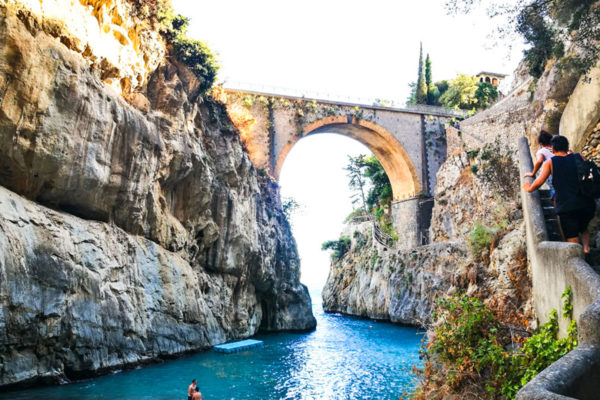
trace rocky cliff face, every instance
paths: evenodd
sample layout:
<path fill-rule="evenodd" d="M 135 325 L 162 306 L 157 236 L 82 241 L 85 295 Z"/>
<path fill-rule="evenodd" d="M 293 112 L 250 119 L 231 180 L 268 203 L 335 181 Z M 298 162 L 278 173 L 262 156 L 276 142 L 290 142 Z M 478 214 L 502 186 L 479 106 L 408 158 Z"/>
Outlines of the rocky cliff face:
<path fill-rule="evenodd" d="M 134 70 L 125 64 L 111 69 L 114 77 L 103 74 L 109 58 L 65 45 L 69 23 L 50 31 L 44 14 L 27 13 L 22 2 L 0 2 L 0 169 L 0 251 L 0 386 L 46 377 L 76 377 L 158 357 L 198 349 L 265 330 L 304 330 L 316 327 L 307 290 L 299 281 L 299 262 L 295 244 L 280 206 L 277 187 L 255 170 L 221 104 L 192 95 L 197 82 L 177 61 L 163 60 L 154 67 L 148 58 L 134 85 L 114 87 Z M 86 4 L 91 15 L 112 15 L 111 29 L 115 29 L 114 7 L 120 1 Z M 119 46 L 132 46 L 144 60 L 143 46 L 158 45 L 152 40 L 140 44 L 132 33 L 128 42 L 122 39 Z M 139 38 L 155 36 L 139 31 Z"/>
<path fill-rule="evenodd" d="M 449 276 L 455 268 L 455 264 L 467 253 L 466 246 L 454 243 L 442 243 L 419 247 L 412 250 L 399 250 L 387 249 L 372 241 L 371 223 L 367 222 L 360 224 L 348 224 L 345 233 L 351 237 L 351 248 L 341 260 L 332 260 L 331 270 L 322 294 L 324 309 L 328 312 L 335 312 L 413 325 L 426 326 L 431 320 L 431 307 L 435 298 L 439 293 L 447 291 L 451 285 Z"/>
<path fill-rule="evenodd" d="M 323 292 L 324 307 L 327 312 L 339 312 L 402 323 L 425 326 L 432 322 L 432 312 L 436 298 L 461 292 L 484 298 L 500 314 L 522 315 L 525 319 L 533 319 L 530 301 L 530 282 L 527 270 L 525 234 L 518 199 L 518 186 L 513 189 L 510 183 L 518 177 L 511 151 L 503 151 L 492 145 L 475 152 L 464 152 L 448 159 L 438 173 L 431 230 L 432 244 L 409 250 L 386 248 L 372 241 L 371 222 L 348 225 L 343 235 L 351 238 L 351 249 L 340 259 L 333 259 L 329 276 Z"/>

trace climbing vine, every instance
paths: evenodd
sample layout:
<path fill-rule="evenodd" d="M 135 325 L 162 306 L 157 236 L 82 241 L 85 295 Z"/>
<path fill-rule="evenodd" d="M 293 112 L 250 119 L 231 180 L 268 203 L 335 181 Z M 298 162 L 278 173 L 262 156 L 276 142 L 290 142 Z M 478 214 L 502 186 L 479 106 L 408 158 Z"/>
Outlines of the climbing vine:
<path fill-rule="evenodd" d="M 572 317 L 573 310 L 572 299 L 572 290 L 571 286 L 568 286 L 565 291 L 561 296 L 561 298 L 563 302 L 563 308 L 562 306 L 563 314 L 564 318 L 571 319 Z"/>

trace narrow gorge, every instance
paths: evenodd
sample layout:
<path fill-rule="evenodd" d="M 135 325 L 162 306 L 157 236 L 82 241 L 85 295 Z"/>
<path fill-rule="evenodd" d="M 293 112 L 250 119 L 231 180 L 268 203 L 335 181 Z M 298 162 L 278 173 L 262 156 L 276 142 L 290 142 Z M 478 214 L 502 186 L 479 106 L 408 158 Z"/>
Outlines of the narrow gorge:
<path fill-rule="evenodd" d="M 498 82 L 507 75 L 486 72 L 433 82 L 431 57 L 420 48 L 418 77 L 404 107 L 378 97 L 370 102 L 228 86 L 217 82 L 219 65 L 207 44 L 191 37 L 190 19 L 176 13 L 171 0 L 0 0 L 0 399 L 51 398 L 173 398 L 184 394 L 192 377 L 207 398 L 352 400 L 360 398 L 428 400 L 597 399 L 600 377 L 600 201 L 591 224 L 592 250 L 586 255 L 579 244 L 561 242 L 558 217 L 546 187 L 535 193 L 526 192 L 540 131 L 567 137 L 574 152 L 600 161 L 600 2 L 531 1 L 514 6 L 515 30 L 529 46 L 502 94 Z M 328 267 L 302 253 L 303 269 L 291 223 L 298 201 L 282 195 L 284 165 L 305 138 L 329 133 L 343 136 L 371 154 L 349 155 L 345 173 L 355 197 L 339 239 L 324 242 L 320 250 L 332 250 Z M 219 18 L 224 30 L 246 50 L 247 69 L 279 66 L 258 51 L 257 41 L 268 42 L 268 51 L 283 59 L 288 50 L 327 76 L 333 46 L 324 35 L 308 49 L 310 26 L 294 29 L 281 10 L 301 21 L 304 10 L 333 24 L 332 15 L 302 5 L 302 10 L 251 4 L 253 10 L 277 15 L 267 21 L 246 15 L 248 26 L 227 18 L 245 13 L 240 1 L 221 17 L 207 12 L 201 18 Z M 333 141 L 298 164 L 299 175 L 317 171 L 307 190 L 322 204 L 340 178 L 316 184 L 337 149 Z M 337 17 L 357 35 L 372 8 L 378 15 L 390 12 L 385 4 L 358 10 L 346 6 Z M 252 337 L 256 347 L 227 355 L 211 350 L 214 346 Z M 367 71 L 343 84 L 355 90 L 381 72 Z M 307 224 L 313 240 L 330 227 L 323 217 Z M 478 2 L 443 1 L 436 6 L 448 10 L 463 4 L 468 13 Z M 352 52 L 362 48 L 361 41 L 340 30 Z M 301 31 L 304 48 L 291 40 L 293 31 Z M 392 39 L 378 32 L 388 54 Z M 324 274 L 330 269 L 324 288 L 313 286 Z M 447 55 L 439 62 L 462 64 Z M 276 44 L 275 35 L 290 40 Z M 397 85 L 388 75 L 385 86 Z M 346 8 L 354 19 L 346 23 Z"/>

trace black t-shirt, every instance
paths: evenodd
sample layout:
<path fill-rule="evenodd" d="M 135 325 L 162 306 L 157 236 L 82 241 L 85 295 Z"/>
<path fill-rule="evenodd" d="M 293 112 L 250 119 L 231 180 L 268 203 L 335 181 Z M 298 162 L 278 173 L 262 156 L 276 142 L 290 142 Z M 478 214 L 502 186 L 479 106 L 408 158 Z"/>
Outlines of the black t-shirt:
<path fill-rule="evenodd" d="M 552 183 L 556 192 L 555 196 L 557 213 L 562 213 L 569 212 L 588 207 L 593 200 L 581 195 L 579 191 L 579 187 L 576 160 L 577 158 L 581 158 L 580 154 L 569 154 L 566 156 L 560 156 L 556 155 L 551 159 L 552 165 Z"/>

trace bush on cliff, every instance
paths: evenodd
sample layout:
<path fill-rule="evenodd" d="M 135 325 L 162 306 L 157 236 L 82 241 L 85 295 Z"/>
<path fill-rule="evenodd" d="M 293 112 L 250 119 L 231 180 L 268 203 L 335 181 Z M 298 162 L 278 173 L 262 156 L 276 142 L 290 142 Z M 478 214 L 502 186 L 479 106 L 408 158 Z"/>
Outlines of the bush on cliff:
<path fill-rule="evenodd" d="M 332 254 L 331 257 L 338 260 L 342 258 L 349 250 L 351 245 L 351 241 L 349 236 L 343 236 L 337 240 L 333 240 L 327 241 L 322 244 L 322 250 L 332 250 Z"/>
<path fill-rule="evenodd" d="M 519 34 L 530 47 L 524 51 L 525 59 L 529 68 L 529 73 L 535 77 L 540 77 L 546 69 L 548 60 L 558 59 L 562 66 L 580 75 L 588 72 L 597 62 L 600 57 L 600 8 L 596 0 L 527 0 L 510 3 L 502 0 L 492 0 L 485 3 L 486 11 L 491 18 L 500 17 L 502 22 L 496 29 L 501 39 L 515 39 L 508 36 L 514 33 Z M 485 2 L 469 0 L 446 0 L 447 11 L 467 13 L 478 7 L 482 6 Z M 572 49 L 565 51 L 570 45 L 574 45 Z"/>
<path fill-rule="evenodd" d="M 206 94 L 212 87 L 216 79 L 217 73 L 220 67 L 215 55 L 205 43 L 198 40 L 187 37 L 187 28 L 190 22 L 189 18 L 179 15 L 174 14 L 173 9 L 169 7 L 162 10 L 158 17 L 161 23 L 160 32 L 167 42 L 172 45 L 172 49 L 174 57 L 188 67 L 194 74 L 200 83 L 199 90 L 200 94 Z"/>
<path fill-rule="evenodd" d="M 176 58 L 188 67 L 200 81 L 200 85 L 199 89 L 202 94 L 206 93 L 214 84 L 217 74 L 219 66 L 214 55 L 205 43 L 194 39 L 184 38 L 177 38 L 173 43 L 174 54 Z"/>
<path fill-rule="evenodd" d="M 572 321 L 566 338 L 558 338 L 558 319 L 556 311 L 552 311 L 548 322 L 537 329 L 534 335 L 524 339 L 526 332 L 519 332 L 514 326 L 510 327 L 499 320 L 492 310 L 479 299 L 465 295 L 439 300 L 434 318 L 438 319 L 429 342 L 422 351 L 421 357 L 425 359 L 424 368 L 420 371 L 423 377 L 421 385 L 411 397 L 415 399 L 434 399 L 441 398 L 448 393 L 466 395 L 467 392 L 479 398 L 500 399 L 513 399 L 520 388 L 546 367 L 577 346 L 577 332 L 575 321 Z"/>

